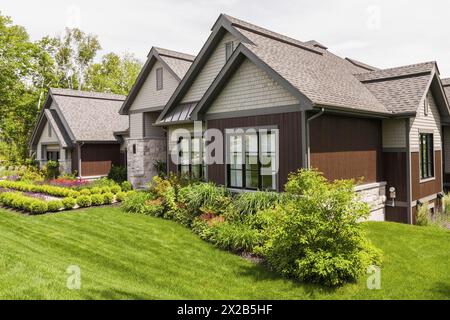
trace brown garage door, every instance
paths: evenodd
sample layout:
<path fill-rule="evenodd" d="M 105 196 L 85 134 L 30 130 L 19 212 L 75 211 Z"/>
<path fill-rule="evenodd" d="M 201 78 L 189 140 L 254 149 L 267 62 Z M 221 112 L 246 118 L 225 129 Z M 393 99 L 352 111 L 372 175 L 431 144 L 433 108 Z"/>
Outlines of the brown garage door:
<path fill-rule="evenodd" d="M 84 144 L 81 148 L 81 172 L 82 176 L 90 176 L 107 175 L 109 172 L 112 165 L 120 165 L 120 144 Z"/>

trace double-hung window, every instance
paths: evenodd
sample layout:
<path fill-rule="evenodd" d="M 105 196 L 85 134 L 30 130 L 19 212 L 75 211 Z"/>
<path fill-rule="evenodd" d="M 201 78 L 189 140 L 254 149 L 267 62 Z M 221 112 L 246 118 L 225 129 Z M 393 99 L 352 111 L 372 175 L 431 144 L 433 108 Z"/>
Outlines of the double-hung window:
<path fill-rule="evenodd" d="M 420 133 L 420 174 L 421 180 L 433 178 L 434 176 L 434 155 L 433 138 L 433 134 L 429 133 Z"/>
<path fill-rule="evenodd" d="M 277 130 L 273 129 L 260 129 L 258 130 L 251 130 L 239 132 L 231 132 L 227 133 L 227 161 L 226 165 L 227 175 L 227 186 L 231 188 L 254 190 L 277 190 L 277 175 L 278 171 L 277 160 L 277 138 L 278 140 Z"/>
<path fill-rule="evenodd" d="M 206 178 L 206 167 L 203 160 L 204 139 L 200 137 L 180 137 L 178 141 L 179 147 L 179 160 L 178 171 L 180 174 L 187 175 L 194 179 L 198 179 L 200 180 Z"/>

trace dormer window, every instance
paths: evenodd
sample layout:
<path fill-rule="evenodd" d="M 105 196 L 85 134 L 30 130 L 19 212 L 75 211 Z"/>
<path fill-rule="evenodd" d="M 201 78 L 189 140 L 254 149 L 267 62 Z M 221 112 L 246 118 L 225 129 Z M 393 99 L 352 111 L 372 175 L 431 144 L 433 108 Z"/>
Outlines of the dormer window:
<path fill-rule="evenodd" d="M 424 115 L 427 116 L 428 116 L 429 112 L 429 103 L 428 94 L 424 102 Z"/>
<path fill-rule="evenodd" d="M 156 90 L 162 90 L 163 88 L 163 68 L 157 68 L 156 71 Z"/>
<path fill-rule="evenodd" d="M 226 61 L 228 61 L 232 54 L 234 49 L 234 45 L 232 41 L 225 43 L 225 49 Z"/>

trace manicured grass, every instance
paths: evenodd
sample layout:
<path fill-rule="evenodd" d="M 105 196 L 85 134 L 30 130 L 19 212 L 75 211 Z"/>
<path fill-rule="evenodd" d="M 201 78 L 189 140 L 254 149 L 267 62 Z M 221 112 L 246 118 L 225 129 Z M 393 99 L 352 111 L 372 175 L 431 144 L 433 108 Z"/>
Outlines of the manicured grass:
<path fill-rule="evenodd" d="M 367 290 L 365 276 L 356 284 L 349 284 L 335 290 L 326 289 L 283 279 L 261 266 L 255 265 L 235 255 L 219 250 L 201 240 L 187 229 L 173 222 L 151 217 L 123 213 L 118 207 L 104 207 L 38 216 L 27 216 L 0 209 L 0 298 L 7 299 L 401 299 L 450 299 L 450 232 L 441 230 L 386 223 L 366 223 L 365 227 L 371 240 L 384 251 L 384 264 L 381 270 L 381 290 Z M 66 270 L 69 265 L 78 265 L 81 270 L 81 290 L 69 290 L 66 286 L 67 277 Z"/>

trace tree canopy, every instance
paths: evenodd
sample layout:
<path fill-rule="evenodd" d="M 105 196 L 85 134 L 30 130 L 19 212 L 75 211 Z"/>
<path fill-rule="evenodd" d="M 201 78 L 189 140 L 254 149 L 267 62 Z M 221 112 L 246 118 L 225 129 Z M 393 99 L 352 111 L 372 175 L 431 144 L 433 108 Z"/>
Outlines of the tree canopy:
<path fill-rule="evenodd" d="M 23 163 L 28 156 L 28 141 L 49 88 L 53 87 L 113 93 L 127 95 L 141 69 L 142 63 L 130 54 L 107 53 L 101 59 L 98 54 L 102 47 L 96 35 L 88 34 L 79 29 L 65 29 L 63 36 L 46 36 L 36 41 L 31 40 L 25 28 L 14 24 L 11 18 L 0 13 L 0 160 L 6 160 L 12 163 Z"/>

